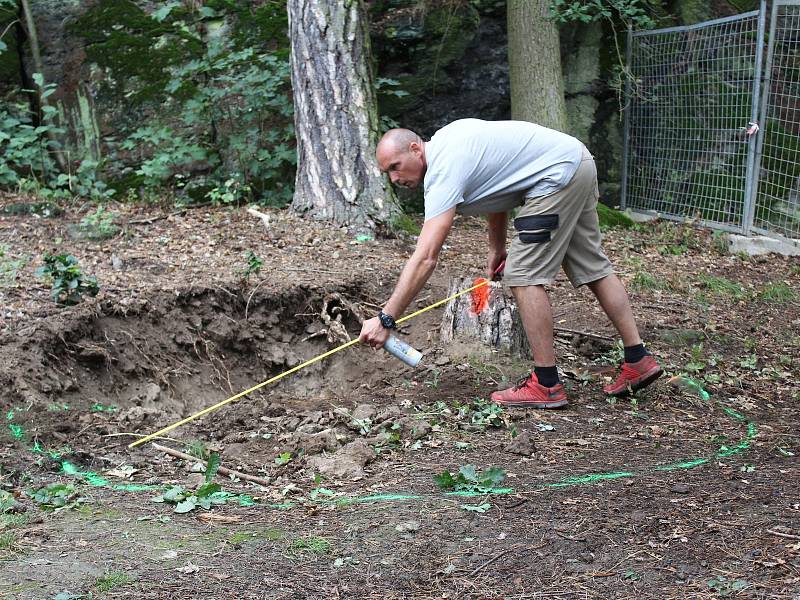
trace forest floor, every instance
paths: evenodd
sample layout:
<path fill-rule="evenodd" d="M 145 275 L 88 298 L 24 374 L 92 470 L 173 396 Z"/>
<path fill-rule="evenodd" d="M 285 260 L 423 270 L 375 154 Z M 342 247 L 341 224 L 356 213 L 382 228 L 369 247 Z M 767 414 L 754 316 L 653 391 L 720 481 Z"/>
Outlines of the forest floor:
<path fill-rule="evenodd" d="M 111 206 L 119 230 L 106 240 L 91 241 L 75 226 L 96 207 L 72 204 L 59 216 L 0 214 L 0 409 L 0 598 L 114 598 L 171 599 L 342 598 L 800 598 L 800 258 L 727 256 L 711 231 L 664 221 L 605 232 L 605 247 L 631 294 L 644 339 L 669 373 L 635 398 L 610 402 L 601 389 L 620 357 L 611 327 L 587 290 L 573 290 L 562 277 L 551 287 L 559 362 L 571 403 L 557 411 L 500 410 L 487 402 L 490 392 L 526 374 L 527 362 L 464 343 L 444 346 L 439 340 L 440 308 L 407 322 L 406 338 L 426 356 L 415 370 L 386 354 L 355 346 L 165 434 L 157 443 L 201 457 L 220 455 L 222 466 L 264 479 L 264 485 L 218 473 L 212 510 L 152 500 L 203 486 L 200 461 L 177 459 L 147 443 L 129 450 L 128 444 L 338 345 L 336 316 L 353 336 L 358 333 L 358 311 L 371 316 L 385 301 L 414 243 L 412 238 L 370 240 L 269 209 L 269 228 L 242 209 Z M 481 220 L 458 218 L 434 277 L 414 305 L 417 309 L 445 296 L 452 277 L 476 278 L 484 273 L 485 232 Z M 48 282 L 33 275 L 46 252 L 73 254 L 84 274 L 96 276 L 101 293 L 70 308 L 52 302 Z M 436 475 L 465 473 L 460 493 L 439 488 Z M 245 277 L 248 250 L 264 261 L 260 271 Z M 0 212 L 22 199 L 0 197 Z"/>

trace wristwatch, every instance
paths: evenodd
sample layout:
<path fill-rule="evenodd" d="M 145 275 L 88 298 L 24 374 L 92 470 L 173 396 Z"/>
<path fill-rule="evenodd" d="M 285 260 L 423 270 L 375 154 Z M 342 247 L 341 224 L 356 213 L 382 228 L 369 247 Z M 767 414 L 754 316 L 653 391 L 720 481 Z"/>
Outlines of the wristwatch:
<path fill-rule="evenodd" d="M 380 311 L 378 317 L 380 321 L 382 326 L 387 329 L 397 329 L 397 325 L 394 318 L 390 315 Z"/>

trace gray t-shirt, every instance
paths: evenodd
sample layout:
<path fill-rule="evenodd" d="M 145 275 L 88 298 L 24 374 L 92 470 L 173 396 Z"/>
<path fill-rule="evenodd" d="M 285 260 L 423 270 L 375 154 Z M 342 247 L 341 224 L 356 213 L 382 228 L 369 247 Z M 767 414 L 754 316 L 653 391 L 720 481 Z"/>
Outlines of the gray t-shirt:
<path fill-rule="evenodd" d="M 531 123 L 520 121 L 500 121 L 492 122 L 475 119 L 461 119 L 453 122 L 437 131 L 425 146 L 427 169 L 424 180 L 425 220 L 430 219 L 455 206 L 459 214 L 471 215 L 507 211 L 522 204 L 524 199 L 548 195 L 566 186 L 574 175 L 582 158 L 583 145 L 580 141 L 566 134 Z"/>

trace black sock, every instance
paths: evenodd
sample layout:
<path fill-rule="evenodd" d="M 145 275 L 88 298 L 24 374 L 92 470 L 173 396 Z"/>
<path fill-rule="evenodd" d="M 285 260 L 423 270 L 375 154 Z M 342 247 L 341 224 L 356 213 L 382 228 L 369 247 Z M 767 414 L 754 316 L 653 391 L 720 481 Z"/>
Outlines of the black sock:
<path fill-rule="evenodd" d="M 559 383 L 559 378 L 558 371 L 556 366 L 544 367 L 535 366 L 534 371 L 539 384 L 548 387 L 552 387 Z"/>
<path fill-rule="evenodd" d="M 628 363 L 633 363 L 637 362 L 646 356 L 651 354 L 645 348 L 642 342 L 640 344 L 633 346 L 624 346 L 624 361 Z"/>

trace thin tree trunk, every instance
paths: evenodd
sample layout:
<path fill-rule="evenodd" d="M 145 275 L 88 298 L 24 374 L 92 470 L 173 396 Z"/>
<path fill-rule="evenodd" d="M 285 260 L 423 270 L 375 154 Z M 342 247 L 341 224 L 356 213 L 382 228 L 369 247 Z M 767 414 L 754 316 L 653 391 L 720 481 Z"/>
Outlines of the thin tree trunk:
<path fill-rule="evenodd" d="M 550 4 L 549 0 L 508 0 L 507 9 L 508 47 L 512 118 L 532 122 L 565 132 L 567 125 L 558 28 L 547 16 Z"/>
<path fill-rule="evenodd" d="M 20 4 L 25 22 L 25 27 L 31 51 L 35 72 L 40 73 L 44 78 L 44 72 L 37 32 L 35 24 L 28 0 L 20 0 Z M 60 149 L 62 143 L 56 137 L 52 130 L 48 127 L 46 134 L 53 147 L 52 153 L 62 173 L 68 173 L 68 165 Z M 38 104 L 40 109 L 49 104 L 48 100 L 42 93 L 44 88 L 37 85 L 37 94 Z"/>
<path fill-rule="evenodd" d="M 288 0 L 289 28 L 292 47 L 292 75 L 298 160 L 294 198 L 290 209 L 307 216 L 364 231 L 371 231 L 390 225 L 399 212 L 399 207 L 386 179 L 379 171 L 374 156 L 378 133 L 377 106 L 371 69 L 368 30 L 361 0 Z"/>

